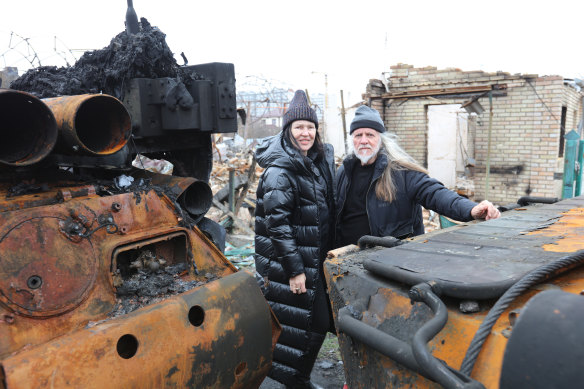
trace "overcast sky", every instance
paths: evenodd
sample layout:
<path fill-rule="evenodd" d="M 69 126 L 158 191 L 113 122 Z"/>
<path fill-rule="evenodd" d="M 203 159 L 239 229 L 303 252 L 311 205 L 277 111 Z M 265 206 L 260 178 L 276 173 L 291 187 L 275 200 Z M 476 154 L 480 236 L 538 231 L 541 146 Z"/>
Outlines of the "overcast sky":
<path fill-rule="evenodd" d="M 358 99 L 370 78 L 380 78 L 395 63 L 405 63 L 417 66 L 455 67 L 464 70 L 506 71 L 512 73 L 534 73 L 542 75 L 561 75 L 567 78 L 584 78 L 584 36 L 581 25 L 584 14 L 584 1 L 560 0 L 542 2 L 509 0 L 473 1 L 438 1 L 300 0 L 296 1 L 148 0 L 133 0 L 138 17 L 143 17 L 166 34 L 168 44 L 181 65 L 180 53 L 184 52 L 191 64 L 210 62 L 231 62 L 235 64 L 239 89 L 252 79 L 257 84 L 257 77 L 280 81 L 285 86 L 323 93 L 327 74 L 329 94 L 344 89 L 349 104 Z M 61 56 L 54 51 L 71 51 L 79 58 L 84 49 L 102 49 L 124 28 L 126 0 L 14 0 L 1 2 L 0 13 L 0 67 L 9 66 L 27 67 L 26 46 L 18 36 L 26 38 L 37 52 L 43 65 L 64 65 Z"/>

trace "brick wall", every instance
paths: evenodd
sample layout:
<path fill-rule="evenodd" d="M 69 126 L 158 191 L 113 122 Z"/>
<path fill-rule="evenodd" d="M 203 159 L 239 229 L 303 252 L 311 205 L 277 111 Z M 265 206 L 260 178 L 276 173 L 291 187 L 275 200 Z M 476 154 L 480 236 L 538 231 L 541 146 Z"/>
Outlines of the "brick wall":
<path fill-rule="evenodd" d="M 491 136 L 490 167 L 488 198 L 495 203 L 504 204 L 516 201 L 519 197 L 526 196 L 560 197 L 563 162 L 558 157 L 560 141 L 560 122 L 562 114 L 562 105 L 566 107 L 566 133 L 577 125 L 582 116 L 582 93 L 565 83 L 562 76 L 513 75 L 503 72 L 464 71 L 452 68 L 440 70 L 434 67 L 416 68 L 410 65 L 399 64 L 391 67 L 388 91 L 379 80 L 371 80 L 367 87 L 366 99 L 382 114 L 387 128 L 397 134 L 404 149 L 423 165 L 427 166 L 427 133 L 428 129 L 427 106 L 434 104 L 462 104 L 484 92 L 469 93 L 435 94 L 428 92 L 426 96 L 403 98 L 387 98 L 397 94 L 432 90 L 437 91 L 453 88 L 486 87 L 497 84 L 507 86 L 504 90 L 493 91 L 492 105 L 493 111 Z M 476 160 L 472 178 L 475 185 L 475 200 L 485 199 L 486 168 L 488 151 L 489 105 L 488 95 L 477 99 L 486 111 L 473 119 L 467 150 Z"/>

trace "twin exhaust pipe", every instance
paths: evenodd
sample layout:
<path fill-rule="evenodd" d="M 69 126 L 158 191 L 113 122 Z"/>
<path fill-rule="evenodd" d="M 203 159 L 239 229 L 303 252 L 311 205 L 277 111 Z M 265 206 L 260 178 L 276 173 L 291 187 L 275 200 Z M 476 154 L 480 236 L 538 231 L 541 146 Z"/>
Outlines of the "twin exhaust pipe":
<path fill-rule="evenodd" d="M 131 132 L 131 121 L 129 113 L 119 100 L 109 95 L 91 94 L 51 98 L 42 100 L 26 92 L 0 88 L 0 130 L 3 140 L 0 144 L 0 164 L 11 166 L 28 166 L 40 162 L 54 150 L 64 154 L 103 156 L 112 154 L 122 149 L 129 139 Z"/>
<path fill-rule="evenodd" d="M 53 151 L 69 155 L 82 155 L 103 156 L 113 154 L 125 146 L 131 136 L 131 121 L 130 116 L 124 105 L 117 99 L 109 95 L 91 94 L 50 98 L 42 100 L 26 92 L 0 88 L 0 135 L 3 139 L 0 143 L 0 164 L 15 167 L 23 167 L 35 164 L 41 161 Z M 211 205 L 212 193 L 208 183 L 187 177 L 172 177 L 142 172 L 153 180 L 153 184 L 164 185 L 169 188 L 183 208 L 197 221 L 207 212 Z"/>

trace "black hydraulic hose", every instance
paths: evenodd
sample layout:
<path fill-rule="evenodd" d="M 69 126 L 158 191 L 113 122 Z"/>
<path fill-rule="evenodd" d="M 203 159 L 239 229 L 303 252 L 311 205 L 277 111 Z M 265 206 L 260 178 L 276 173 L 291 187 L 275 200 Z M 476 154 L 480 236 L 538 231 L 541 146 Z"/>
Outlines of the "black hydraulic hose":
<path fill-rule="evenodd" d="M 516 203 L 500 206 L 498 208 L 500 212 L 505 212 L 514 209 L 526 206 L 530 204 L 537 204 L 535 203 L 544 204 L 551 204 L 555 203 L 559 201 L 559 198 L 536 197 L 524 196 L 519 198 Z"/>
<path fill-rule="evenodd" d="M 422 369 L 417 360 L 410 345 L 382 331 L 367 324 L 356 318 L 355 309 L 351 306 L 345 306 L 339 310 L 338 319 L 338 330 L 356 340 L 412 371 L 421 375 L 430 380 L 435 381 L 434 376 Z M 451 374 L 459 378 L 464 385 L 463 389 L 485 389 L 480 383 L 469 378 L 446 364 L 444 364 L 444 368 L 449 370 Z M 458 388 L 461 386 L 454 386 L 453 387 Z"/>
<path fill-rule="evenodd" d="M 360 342 L 387 356 L 396 362 L 413 371 L 418 372 L 422 372 L 413 355 L 410 345 L 390 335 L 378 330 L 359 320 L 353 317 L 349 306 L 339 309 L 338 326 L 339 331 L 343 332 Z"/>
<path fill-rule="evenodd" d="M 523 196 L 517 200 L 517 203 L 521 206 L 526 206 L 532 203 L 551 204 L 558 202 L 560 200 L 557 198 L 539 197 Z"/>
<path fill-rule="evenodd" d="M 467 377 L 463 377 L 459 374 L 453 373 L 448 366 L 433 356 L 428 350 L 427 343 L 444 328 L 448 319 L 448 312 L 446 306 L 432 290 L 432 286 L 428 283 L 422 283 L 414 286 L 408 293 L 412 301 L 422 302 L 429 306 L 434 313 L 434 317 L 423 325 L 415 334 L 412 343 L 412 350 L 415 358 L 421 369 L 435 381 L 446 388 L 485 388 L 482 384 Z"/>
<path fill-rule="evenodd" d="M 493 326 L 500 316 L 508 307 L 512 301 L 526 290 L 535 284 L 545 279 L 556 271 L 579 264 L 584 263 L 584 250 L 580 250 L 570 255 L 562 257 L 553 262 L 541 266 L 528 273 L 507 290 L 499 299 L 491 309 L 481 324 L 474 336 L 468 348 L 460 369 L 461 373 L 470 376 L 474 367 L 478 356 L 486 339 L 491 332 Z"/>
<path fill-rule="evenodd" d="M 426 344 L 443 329 L 447 322 L 448 318 L 448 313 L 446 307 L 438 297 L 433 293 L 429 284 L 425 283 L 421 283 L 411 288 L 409 295 L 413 302 L 422 302 L 429 306 L 434 313 L 434 317 L 424 324 L 415 334 L 412 343 L 412 350 L 417 361 L 424 370 L 429 373 L 436 370 L 440 371 L 443 366 L 429 353 Z M 437 381 L 444 386 L 452 386 L 443 384 L 443 382 Z"/>
<path fill-rule="evenodd" d="M 376 246 L 380 246 L 388 248 L 394 247 L 403 244 L 401 240 L 391 236 L 380 237 L 367 235 L 364 235 L 359 239 L 357 243 L 360 249 L 368 248 Z"/>

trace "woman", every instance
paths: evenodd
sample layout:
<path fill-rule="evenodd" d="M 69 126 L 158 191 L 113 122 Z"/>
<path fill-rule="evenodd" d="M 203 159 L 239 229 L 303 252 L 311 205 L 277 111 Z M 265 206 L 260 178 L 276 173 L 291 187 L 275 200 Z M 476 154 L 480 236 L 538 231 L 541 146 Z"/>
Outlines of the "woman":
<path fill-rule="evenodd" d="M 269 376 L 291 388 L 311 388 L 315 387 L 310 381 L 310 374 L 327 330 L 332 327 L 332 322 L 322 267 L 327 251 L 331 249 L 334 241 L 334 201 L 333 188 L 334 166 L 332 146 L 321 142 L 318 132 L 318 120 L 315 112 L 309 105 L 305 92 L 298 90 L 295 94 L 283 118 L 283 130 L 260 145 L 256 151 L 257 163 L 265 169 L 258 184 L 255 229 L 255 256 L 256 270 L 264 279 L 266 297 L 282 326 L 282 332 L 274 351 L 272 370 Z"/>

